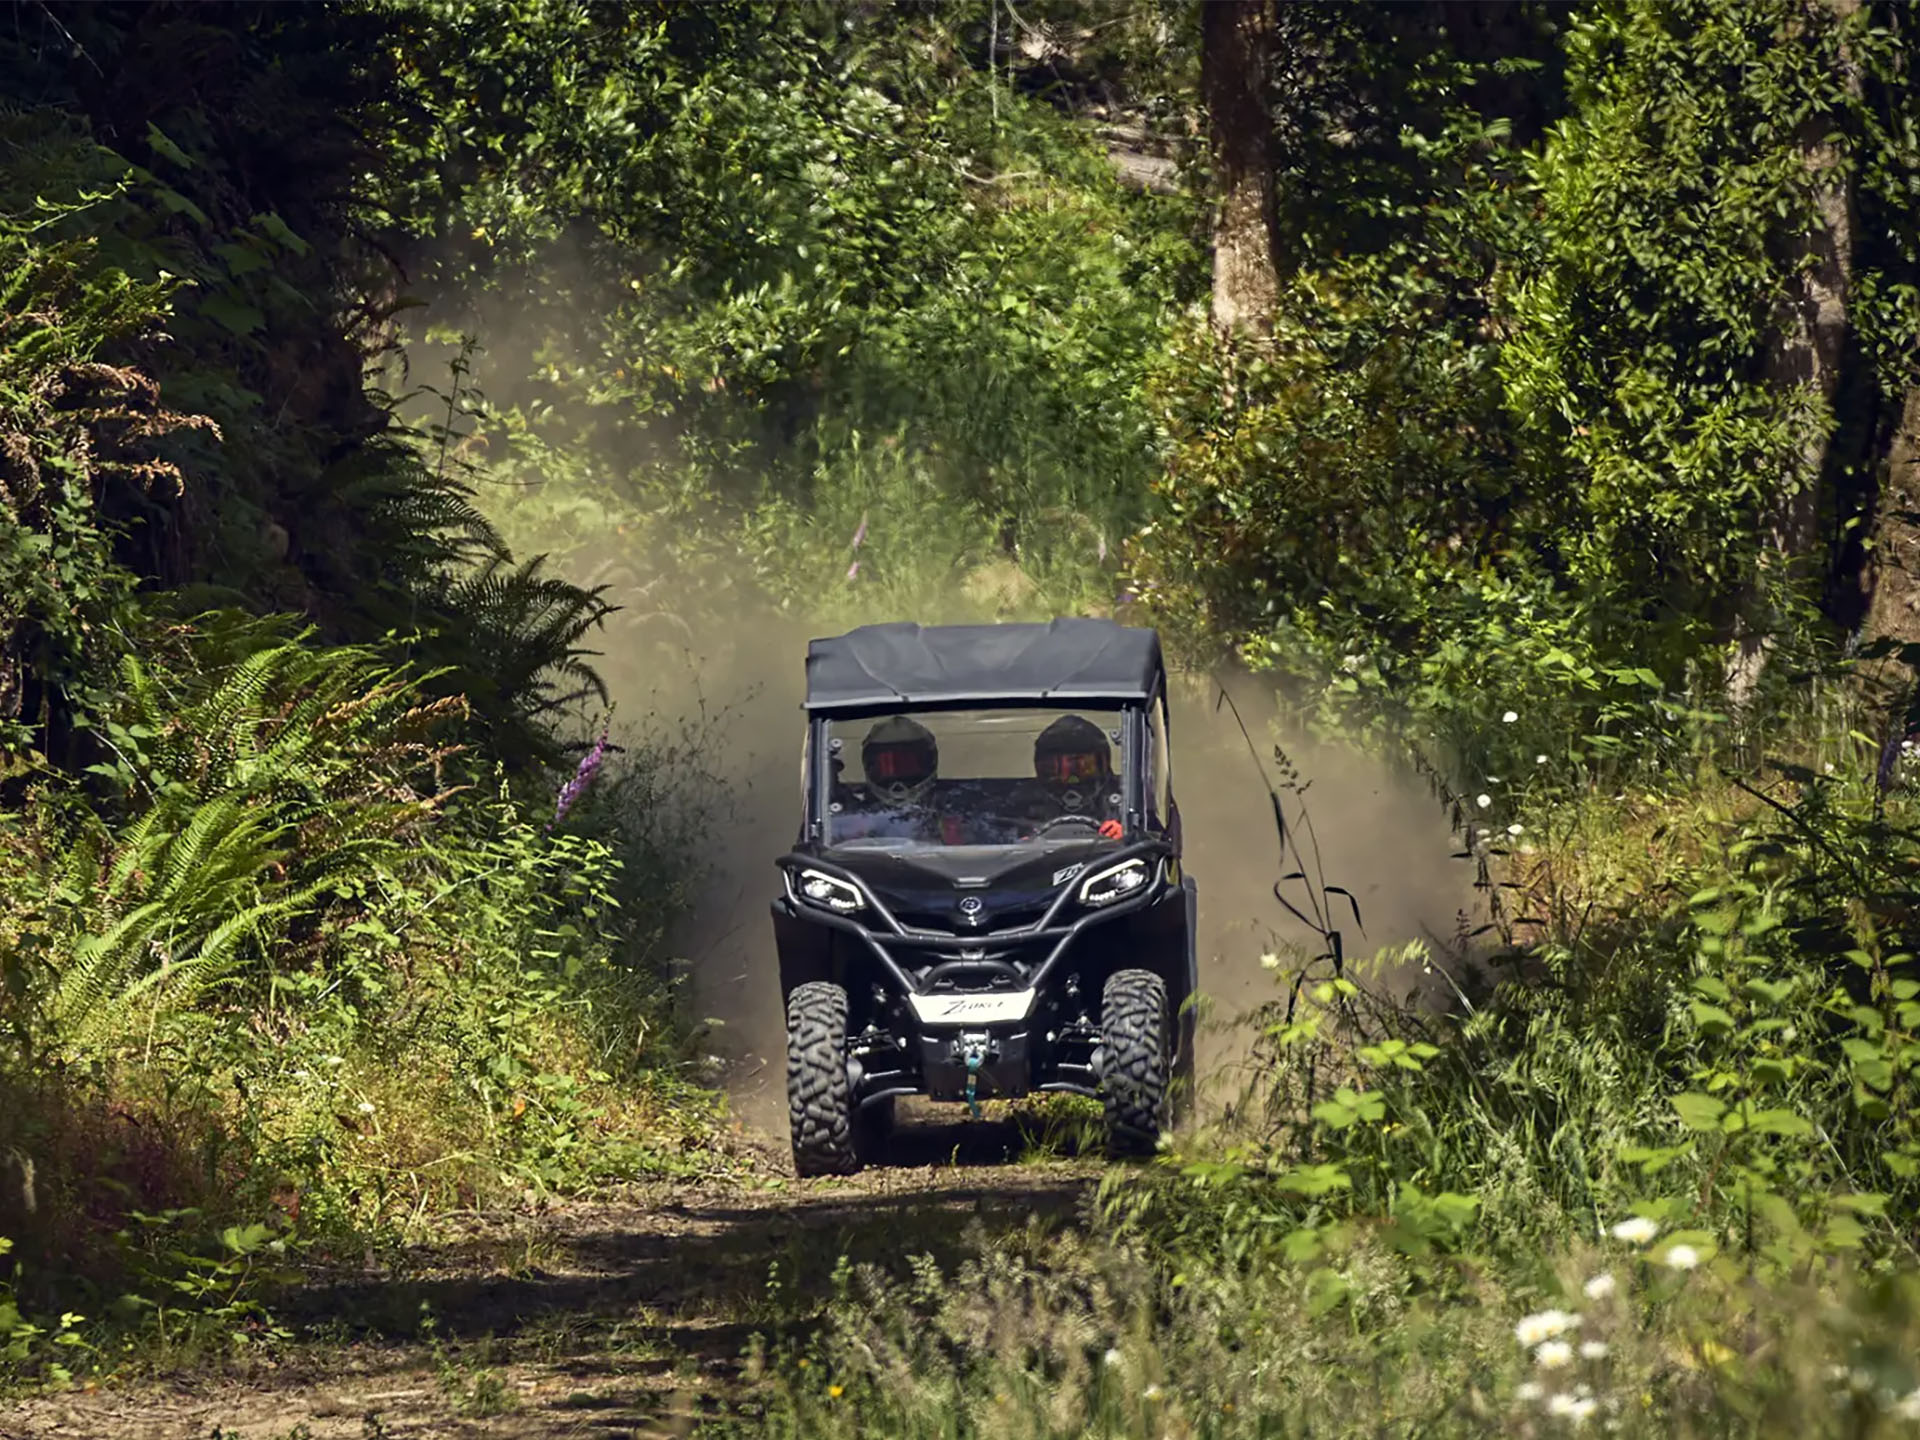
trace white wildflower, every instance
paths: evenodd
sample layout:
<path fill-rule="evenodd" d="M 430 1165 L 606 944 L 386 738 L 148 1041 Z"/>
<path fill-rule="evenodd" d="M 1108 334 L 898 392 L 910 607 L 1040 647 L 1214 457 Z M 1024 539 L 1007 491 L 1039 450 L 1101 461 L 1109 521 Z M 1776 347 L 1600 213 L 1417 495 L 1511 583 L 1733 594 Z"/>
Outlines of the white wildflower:
<path fill-rule="evenodd" d="M 1107 1366 L 1112 1367 L 1120 1365 L 1123 1358 L 1122 1353 L 1116 1348 L 1111 1348 L 1104 1354 L 1104 1362 Z"/>
<path fill-rule="evenodd" d="M 1614 1238 L 1628 1243 L 1644 1245 L 1652 1241 L 1659 1233 L 1658 1223 L 1646 1217 L 1633 1217 L 1613 1225 L 1610 1232 Z"/>
<path fill-rule="evenodd" d="M 1664 1263 L 1670 1268 L 1682 1271 L 1689 1271 L 1697 1267 L 1701 1258 L 1698 1251 L 1694 1247 L 1683 1244 L 1678 1244 L 1669 1248 L 1664 1257 Z"/>
<path fill-rule="evenodd" d="M 1566 1419 L 1577 1425 L 1586 1421 L 1597 1407 L 1596 1402 L 1590 1398 L 1561 1393 L 1552 1397 L 1547 1404 L 1549 1413 Z"/>
<path fill-rule="evenodd" d="M 1920 1420 L 1920 1389 L 1916 1389 L 1897 1401 L 1893 1407 L 1894 1413 L 1900 1418 L 1908 1420 Z"/>
<path fill-rule="evenodd" d="M 1485 793 L 1481 793 L 1476 798 L 1476 803 L 1478 807 L 1482 809 L 1488 808 L 1492 805 L 1492 800 L 1491 796 Z"/>
<path fill-rule="evenodd" d="M 1581 1358 L 1591 1361 L 1597 1361 L 1605 1358 L 1610 1350 L 1605 1341 L 1586 1341 L 1581 1344 L 1579 1351 Z"/>
<path fill-rule="evenodd" d="M 1565 1334 L 1578 1326 L 1580 1316 L 1556 1309 L 1550 1309 L 1523 1317 L 1515 1327 L 1516 1338 L 1522 1346 L 1530 1348 Z"/>
<path fill-rule="evenodd" d="M 1507 710 L 1502 717 L 1503 723 L 1511 724 L 1518 720 L 1519 716 L 1515 710 Z"/>
<path fill-rule="evenodd" d="M 1583 1292 L 1590 1300 L 1599 1301 L 1607 1298 L 1615 1294 L 1616 1284 L 1614 1277 L 1609 1273 L 1601 1273 L 1587 1280 L 1583 1287 Z"/>
<path fill-rule="evenodd" d="M 1542 1370 L 1553 1370 L 1563 1368 L 1572 1362 L 1573 1348 L 1567 1341 L 1551 1340 L 1539 1346 L 1535 1354 L 1535 1362 Z"/>
<path fill-rule="evenodd" d="M 303 1068 L 292 1071 L 292 1078 L 299 1081 L 306 1081 L 312 1079 L 312 1072 Z"/>
<path fill-rule="evenodd" d="M 1548 763 L 1548 757 L 1545 753 L 1536 754 L 1536 765 L 1543 765 Z"/>
<path fill-rule="evenodd" d="M 364 1115 L 370 1115 L 374 1113 L 375 1107 L 372 1102 L 363 1100 L 359 1104 L 357 1108 L 360 1113 Z"/>
<path fill-rule="evenodd" d="M 1156 1384 L 1149 1384 L 1142 1392 L 1142 1398 L 1148 1401 L 1154 1401 L 1160 1398 L 1163 1393 L 1162 1388 Z"/>
<path fill-rule="evenodd" d="M 1544 1385 L 1532 1380 L 1521 1383 L 1515 1390 L 1515 1398 L 1524 1403 L 1530 1403 L 1541 1399 L 1545 1393 Z"/>
<path fill-rule="evenodd" d="M 1511 836 L 1517 837 L 1525 833 L 1523 824 L 1515 823 L 1507 826 L 1507 833 Z"/>
<path fill-rule="evenodd" d="M 331 1068 L 338 1067 L 344 1063 L 344 1057 L 336 1054 L 330 1054 L 322 1058 L 322 1063 Z"/>
<path fill-rule="evenodd" d="M 1261 955 L 1259 963 L 1263 969 L 1270 971 L 1277 971 L 1281 965 L 1281 958 L 1275 953 L 1269 952 Z"/>

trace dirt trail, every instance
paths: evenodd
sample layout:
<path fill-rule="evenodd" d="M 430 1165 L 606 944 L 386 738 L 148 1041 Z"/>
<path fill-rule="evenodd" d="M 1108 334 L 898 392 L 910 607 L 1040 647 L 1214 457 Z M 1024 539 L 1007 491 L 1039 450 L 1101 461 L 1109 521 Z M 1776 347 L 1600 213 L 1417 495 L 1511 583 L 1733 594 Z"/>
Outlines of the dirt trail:
<path fill-rule="evenodd" d="M 405 1271 L 318 1280 L 287 1314 L 311 1334 L 272 1366 L 256 1362 L 245 1374 L 190 1373 L 180 1378 L 0 1405 L 0 1440 L 52 1437 L 151 1440 L 370 1440 L 428 1437 L 548 1440 L 552 1437 L 647 1440 L 695 1434 L 704 1419 L 753 1414 L 742 1365 L 750 1337 L 790 1333 L 810 1319 L 840 1258 L 894 1265 L 917 1253 L 955 1264 L 973 1243 L 972 1222 L 993 1231 L 1024 1227 L 1036 1214 L 1069 1226 L 1100 1167 L 1087 1159 L 1023 1160 L 1032 1132 L 1008 1121 L 949 1124 L 939 1113 L 905 1116 L 893 1163 L 844 1180 L 793 1182 L 778 1153 L 745 1154 L 735 1179 L 652 1184 L 534 1214 L 496 1218 L 459 1241 L 407 1255 Z M 432 1315 L 439 1349 L 419 1332 L 423 1312 Z M 779 1290 L 768 1290 L 772 1265 L 779 1269 Z"/>

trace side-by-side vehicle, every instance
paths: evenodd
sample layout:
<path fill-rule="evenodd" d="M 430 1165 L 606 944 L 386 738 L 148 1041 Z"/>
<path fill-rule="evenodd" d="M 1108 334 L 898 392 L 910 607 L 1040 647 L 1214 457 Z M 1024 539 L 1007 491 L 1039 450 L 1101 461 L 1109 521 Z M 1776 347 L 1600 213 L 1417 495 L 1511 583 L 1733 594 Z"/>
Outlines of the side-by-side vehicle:
<path fill-rule="evenodd" d="M 809 646 L 802 816 L 797 844 L 779 862 L 784 888 L 772 905 L 788 1034 L 788 1086 L 794 1161 L 801 1176 L 851 1172 L 880 1153 L 899 1096 L 967 1103 L 1059 1090 L 1101 1098 L 1111 1152 L 1150 1152 L 1169 1122 L 1175 1086 L 1191 1083 L 1195 973 L 1195 883 L 1182 871 L 1179 814 L 1173 798 L 1165 669 L 1156 632 L 1095 618 L 1044 623 L 927 627 L 907 623 L 866 626 Z"/>

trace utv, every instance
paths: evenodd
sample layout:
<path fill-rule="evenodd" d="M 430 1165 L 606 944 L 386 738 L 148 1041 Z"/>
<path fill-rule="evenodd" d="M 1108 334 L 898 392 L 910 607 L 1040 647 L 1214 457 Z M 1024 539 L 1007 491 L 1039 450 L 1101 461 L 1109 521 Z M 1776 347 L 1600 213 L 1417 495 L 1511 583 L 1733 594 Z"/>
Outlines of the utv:
<path fill-rule="evenodd" d="M 1173 1081 L 1191 1086 L 1196 903 L 1194 881 L 1182 874 L 1179 816 L 1172 797 L 1164 664 L 1156 632 L 1092 618 L 1045 623 L 936 627 L 876 624 L 809 645 L 803 819 L 796 847 L 779 861 L 785 891 L 772 905 L 786 1015 L 792 1150 L 800 1176 L 853 1172 L 880 1153 L 898 1096 L 921 1095 L 978 1109 L 980 1100 L 1062 1090 L 1102 1099 L 1110 1152 L 1149 1153 L 1171 1119 Z"/>

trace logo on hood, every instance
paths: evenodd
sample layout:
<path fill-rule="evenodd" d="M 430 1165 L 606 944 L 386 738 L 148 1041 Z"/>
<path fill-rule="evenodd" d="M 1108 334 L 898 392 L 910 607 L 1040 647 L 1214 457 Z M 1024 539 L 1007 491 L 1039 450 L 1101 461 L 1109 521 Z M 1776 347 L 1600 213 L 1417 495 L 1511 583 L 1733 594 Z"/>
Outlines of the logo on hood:
<path fill-rule="evenodd" d="M 1084 862 L 1074 864 L 1054 873 L 1051 883 L 1054 888 L 1063 885 L 1079 874 L 1084 867 Z"/>

